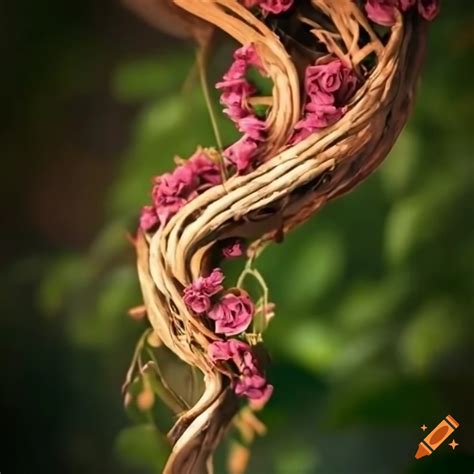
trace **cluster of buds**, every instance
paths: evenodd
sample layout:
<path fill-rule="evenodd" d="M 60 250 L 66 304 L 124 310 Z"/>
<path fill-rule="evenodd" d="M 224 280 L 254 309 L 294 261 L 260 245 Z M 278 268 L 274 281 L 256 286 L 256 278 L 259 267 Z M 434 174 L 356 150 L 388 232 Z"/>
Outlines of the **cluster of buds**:
<path fill-rule="evenodd" d="M 202 149 L 198 149 L 194 155 L 183 164 L 179 166 L 171 173 L 166 173 L 153 179 L 152 198 L 152 205 L 143 206 L 140 217 L 140 228 L 144 231 L 151 231 L 166 224 L 186 203 L 190 201 L 210 187 L 221 183 L 222 179 L 218 165 L 206 151 Z"/>
<path fill-rule="evenodd" d="M 305 75 L 305 91 L 307 99 L 304 116 L 295 126 L 295 132 L 292 138 L 292 143 L 296 143 L 302 140 L 317 130 L 327 127 L 335 123 L 345 114 L 347 109 L 346 104 L 355 92 L 357 84 L 357 79 L 353 70 L 338 59 L 332 59 L 331 61 L 321 64 L 312 65 L 306 68 Z"/>
<path fill-rule="evenodd" d="M 253 46 L 249 44 L 238 49 L 234 52 L 234 60 L 230 67 L 221 80 L 215 87 L 221 91 L 220 100 L 225 112 L 243 134 L 239 140 L 224 151 L 224 156 L 236 169 L 238 173 L 244 173 L 252 167 L 252 159 L 256 156 L 259 144 L 265 140 L 266 121 L 258 118 L 250 106 L 248 100 L 256 92 L 256 88 L 249 82 L 246 76 L 249 69 L 253 67 L 263 74 L 263 67 Z"/>

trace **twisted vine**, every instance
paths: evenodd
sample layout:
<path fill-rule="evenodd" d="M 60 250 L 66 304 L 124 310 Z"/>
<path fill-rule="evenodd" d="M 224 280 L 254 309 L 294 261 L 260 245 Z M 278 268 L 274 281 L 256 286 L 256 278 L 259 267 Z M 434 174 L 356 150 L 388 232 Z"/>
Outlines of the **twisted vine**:
<path fill-rule="evenodd" d="M 199 171 L 208 173 L 206 180 L 197 172 L 190 195 L 172 195 L 168 176 L 157 179 L 154 190 L 155 206 L 145 208 L 135 242 L 138 259 L 138 271 L 146 312 L 153 330 L 164 345 L 183 361 L 203 373 L 204 390 L 195 404 L 181 413 L 168 435 L 172 450 L 165 469 L 166 473 L 203 473 L 212 471 L 212 455 L 242 405 L 242 395 L 250 400 L 250 408 L 244 408 L 236 424 L 246 422 L 259 431 L 263 430 L 249 410 L 262 407 L 271 392 L 255 349 L 262 341 L 262 333 L 271 316 L 268 294 L 264 281 L 254 266 L 254 260 L 265 245 L 272 241 L 280 241 L 286 233 L 305 221 L 329 201 L 350 191 L 376 168 L 389 152 L 410 114 L 425 48 L 427 21 L 436 15 L 438 7 L 435 1 L 417 0 L 309 0 L 305 1 L 263 0 L 126 0 L 159 27 L 164 14 L 183 26 L 184 35 L 191 35 L 202 45 L 208 45 L 214 28 L 224 31 L 244 47 L 236 52 L 240 62 L 224 76 L 223 92 L 235 93 L 235 79 L 247 92 L 237 97 L 240 109 L 231 109 L 236 104 L 222 95 L 228 114 L 245 133 L 242 140 L 225 150 L 200 149 L 188 164 L 199 163 Z M 223 275 L 213 268 L 222 255 L 222 247 L 230 242 L 237 246 L 247 241 L 247 263 L 235 289 L 228 291 L 221 300 Z M 243 72 L 231 77 L 242 64 L 254 66 L 273 83 L 271 96 L 265 96 L 253 86 L 249 88 Z M 247 319 L 237 328 L 224 318 L 223 301 L 227 296 L 239 305 L 239 317 Z M 255 306 L 243 288 L 248 277 L 254 277 L 262 289 L 262 300 Z M 328 90 L 314 89 L 313 73 L 343 82 L 338 91 L 333 82 L 324 83 Z M 263 115 L 256 115 L 254 104 L 265 106 Z M 162 208 L 156 202 L 163 198 L 165 192 L 166 206 Z M 183 178 L 178 192 L 190 183 Z M 179 171 L 184 174 L 189 171 L 183 163 Z"/>

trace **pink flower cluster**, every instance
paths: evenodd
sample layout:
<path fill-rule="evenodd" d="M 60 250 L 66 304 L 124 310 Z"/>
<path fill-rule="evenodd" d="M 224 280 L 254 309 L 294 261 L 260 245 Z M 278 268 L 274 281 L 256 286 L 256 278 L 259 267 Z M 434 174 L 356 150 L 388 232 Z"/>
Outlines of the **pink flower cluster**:
<path fill-rule="evenodd" d="M 238 173 L 244 173 L 250 168 L 258 147 L 263 140 L 266 129 L 266 123 L 255 115 L 247 102 L 249 97 L 256 92 L 255 87 L 247 80 L 246 75 L 249 68 L 254 67 L 263 72 L 262 65 L 252 44 L 242 47 L 235 51 L 232 65 L 224 76 L 222 81 L 216 84 L 216 88 L 221 90 L 221 103 L 225 106 L 224 111 L 236 125 L 238 130 L 244 134 L 239 140 L 224 151 L 224 155 L 236 168 Z"/>
<path fill-rule="evenodd" d="M 251 8 L 258 7 L 265 13 L 278 14 L 284 13 L 292 7 L 294 0 L 242 0 L 243 5 L 247 8 Z"/>
<path fill-rule="evenodd" d="M 221 174 L 218 166 L 203 150 L 199 149 L 193 156 L 182 165 L 178 166 L 172 173 L 168 173 L 154 178 L 154 185 L 152 191 L 152 205 L 143 207 L 140 216 L 140 228 L 144 231 L 152 230 L 160 225 L 165 225 L 171 217 L 177 213 L 185 204 L 193 199 L 200 193 L 210 187 L 221 183 Z"/>
<path fill-rule="evenodd" d="M 226 258 L 230 259 L 235 258 L 242 256 L 244 252 L 244 248 L 242 240 L 237 238 L 229 239 L 225 240 L 222 249 L 222 255 Z"/>
<path fill-rule="evenodd" d="M 395 23 L 396 19 L 397 10 L 405 12 L 416 6 L 419 14 L 426 20 L 431 21 L 435 19 L 439 12 L 440 6 L 439 0 L 367 0 L 365 7 L 367 15 L 371 20 L 378 24 L 385 26 L 391 26 Z"/>
<path fill-rule="evenodd" d="M 201 314 L 207 312 L 211 307 L 211 297 L 219 292 L 223 289 L 222 284 L 224 276 L 220 269 L 215 269 L 206 277 L 200 277 L 194 282 L 184 289 L 184 301 L 188 308 L 197 314 Z"/>
<path fill-rule="evenodd" d="M 249 326 L 252 320 L 255 310 L 254 305 L 248 294 L 244 291 L 239 289 L 231 290 L 222 296 L 218 301 L 213 304 L 211 297 L 223 290 L 222 283 L 224 279 L 223 272 L 219 269 L 215 269 L 206 277 L 200 277 L 195 281 L 184 289 L 183 298 L 186 305 L 190 310 L 199 315 L 206 313 L 209 318 L 215 321 L 215 333 L 231 336 L 244 332 Z"/>
<path fill-rule="evenodd" d="M 208 313 L 209 318 L 215 321 L 215 332 L 218 334 L 223 334 L 230 336 L 241 333 L 247 329 L 251 323 L 254 312 L 254 305 L 249 296 L 244 290 L 237 290 L 236 291 L 225 294 L 215 306 Z"/>
<path fill-rule="evenodd" d="M 239 375 L 233 386 L 235 393 L 240 396 L 246 396 L 256 406 L 262 407 L 269 399 L 273 391 L 273 386 L 268 383 L 264 375 L 260 369 L 258 362 L 254 355 L 250 346 L 242 341 L 235 339 L 231 339 L 223 342 L 213 342 L 208 349 L 211 360 L 216 361 L 232 361 L 235 365 L 238 371 Z"/>
<path fill-rule="evenodd" d="M 335 59 L 328 63 L 322 64 L 316 64 L 306 68 L 305 77 L 305 91 L 307 96 L 307 100 L 304 117 L 295 126 L 295 132 L 291 140 L 292 145 L 299 142 L 315 131 L 332 125 L 342 117 L 346 111 L 345 105 L 354 93 L 357 85 L 357 79 L 352 69 L 348 67 L 339 59 Z"/>

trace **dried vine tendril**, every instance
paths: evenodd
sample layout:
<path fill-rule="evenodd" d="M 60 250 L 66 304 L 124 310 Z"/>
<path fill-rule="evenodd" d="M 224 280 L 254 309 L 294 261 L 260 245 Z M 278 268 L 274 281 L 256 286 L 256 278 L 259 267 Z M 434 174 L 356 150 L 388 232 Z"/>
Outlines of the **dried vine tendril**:
<path fill-rule="evenodd" d="M 174 171 L 154 178 L 150 204 L 142 209 L 135 244 L 138 257 L 138 271 L 146 313 L 152 328 L 139 342 L 125 388 L 126 393 L 136 374 L 143 379 L 142 403 L 147 406 L 147 371 L 153 370 L 162 382 L 158 393 L 179 416 L 168 436 L 172 449 L 164 472 L 178 474 L 212 472 L 212 455 L 231 423 L 241 432 L 242 443 L 249 444 L 256 435 L 266 431 L 253 412 L 264 407 L 274 389 L 265 376 L 266 359 L 262 335 L 274 312 L 267 287 L 254 262 L 265 244 L 278 240 L 321 208 L 326 202 L 351 190 L 385 158 L 410 114 L 425 47 L 426 25 L 439 11 L 437 0 L 155 0 L 124 0 L 158 27 L 182 26 L 183 35 L 195 38 L 204 52 L 215 29 L 222 30 L 241 43 L 217 87 L 223 109 L 242 135 L 237 142 L 226 147 L 198 149 L 188 160 L 178 160 Z M 202 373 L 204 382 L 195 400 L 185 399 L 168 385 L 148 344 L 152 335 L 182 361 Z M 235 286 L 228 284 L 220 263 L 226 258 L 248 258 Z M 231 472 L 242 473 L 249 456 L 242 444 L 236 445 L 228 466 Z M 258 285 L 257 296 L 252 297 L 248 285 L 249 279 Z M 201 54 L 199 64 L 202 69 L 205 63 Z"/>

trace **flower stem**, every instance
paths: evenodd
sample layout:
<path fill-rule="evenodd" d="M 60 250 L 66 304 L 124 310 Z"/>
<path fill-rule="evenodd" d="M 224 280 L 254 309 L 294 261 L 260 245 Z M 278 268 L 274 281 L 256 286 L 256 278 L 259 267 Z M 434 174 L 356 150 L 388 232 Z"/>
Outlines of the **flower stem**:
<path fill-rule="evenodd" d="M 219 129 L 218 124 L 209 89 L 206 70 L 205 49 L 200 47 L 197 51 L 197 64 L 200 80 L 202 90 L 208 111 L 219 153 L 220 168 L 222 181 L 223 183 L 227 180 L 225 169 L 225 164 L 223 158 L 223 144 Z"/>

